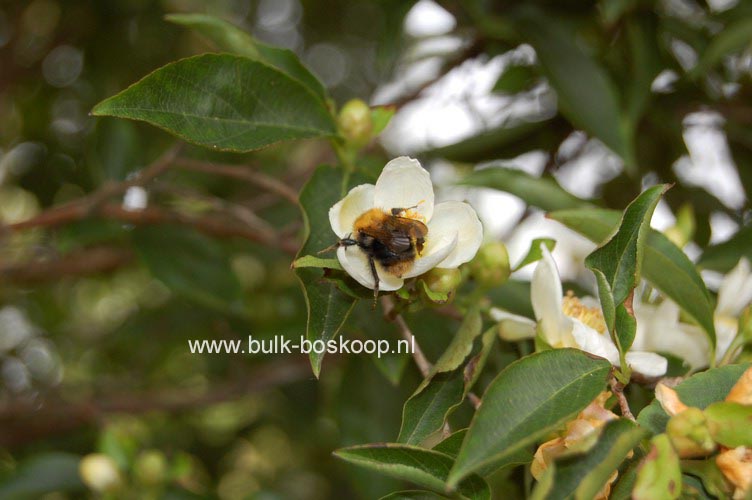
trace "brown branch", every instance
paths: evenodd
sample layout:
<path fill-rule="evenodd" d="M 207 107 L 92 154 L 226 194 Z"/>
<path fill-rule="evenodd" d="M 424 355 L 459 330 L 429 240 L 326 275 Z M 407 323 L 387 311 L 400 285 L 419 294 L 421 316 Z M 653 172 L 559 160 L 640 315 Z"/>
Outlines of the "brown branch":
<path fill-rule="evenodd" d="M 63 210 L 63 208 L 44 212 L 28 220 L 6 226 L 8 230 L 15 231 L 35 227 L 55 227 L 91 217 L 98 217 L 120 221 L 136 225 L 149 225 L 175 223 L 190 226 L 204 233 L 219 237 L 238 237 L 279 249 L 290 255 L 295 255 L 298 249 L 295 241 L 282 238 L 275 234 L 271 235 L 266 231 L 255 228 L 248 228 L 235 224 L 229 224 L 225 221 L 218 218 L 205 216 L 196 217 L 151 206 L 141 210 L 127 210 L 119 204 L 107 203 L 90 210 L 82 209 L 78 206 L 73 206 Z"/>
<path fill-rule="evenodd" d="M 303 356 L 292 360 L 265 363 L 238 379 L 224 385 L 211 388 L 202 394 L 196 395 L 194 391 L 155 391 L 143 393 L 121 393 L 113 395 L 102 395 L 83 402 L 72 402 L 59 397 L 48 398 L 42 401 L 13 401 L 0 407 L 0 446 L 19 446 L 52 435 L 62 434 L 86 425 L 94 424 L 109 414 L 117 413 L 140 414 L 152 412 L 163 412 L 175 414 L 227 401 L 236 400 L 248 395 L 266 391 L 275 387 L 307 379 L 313 378 L 308 359 Z"/>
<path fill-rule="evenodd" d="M 636 420 L 630 409 L 628 402 L 625 395 L 623 391 L 625 387 L 622 383 L 617 380 L 613 375 L 610 380 L 610 385 L 613 393 L 616 397 L 620 407 L 621 414 L 622 416 L 631 420 L 636 422 Z"/>
<path fill-rule="evenodd" d="M 384 315 L 386 319 L 396 324 L 402 337 L 414 348 L 412 354 L 415 363 L 424 378 L 430 374 L 432 364 L 427 360 L 415 338 L 402 316 L 395 311 L 394 302 L 390 296 L 386 295 L 382 297 L 382 304 L 384 311 Z"/>
<path fill-rule="evenodd" d="M 4 281 L 25 284 L 31 284 L 52 281 L 68 276 L 76 276 L 108 272 L 129 264 L 134 259 L 134 254 L 130 249 L 107 246 L 99 246 L 69 253 L 63 256 L 44 260 L 38 259 L 0 266 L 0 282 Z"/>
<path fill-rule="evenodd" d="M 298 197 L 297 192 L 284 183 L 273 177 L 263 173 L 250 167 L 204 161 L 183 157 L 174 159 L 174 165 L 182 169 L 201 172 L 228 177 L 244 181 L 276 194 L 294 204 L 298 204 Z"/>

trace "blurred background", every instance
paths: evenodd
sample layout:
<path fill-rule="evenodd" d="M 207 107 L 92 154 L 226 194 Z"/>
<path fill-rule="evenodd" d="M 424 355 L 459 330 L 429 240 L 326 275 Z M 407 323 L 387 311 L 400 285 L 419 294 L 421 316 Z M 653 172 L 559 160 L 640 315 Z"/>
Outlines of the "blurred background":
<path fill-rule="evenodd" d="M 92 494 L 79 475 L 80 458 L 95 453 L 91 473 L 121 484 L 114 498 L 377 498 L 401 485 L 336 461 L 330 451 L 351 444 L 395 440 L 403 403 L 420 380 L 408 357 L 329 356 L 317 381 L 305 356 L 190 354 L 187 339 L 239 339 L 285 335 L 295 339 L 305 332 L 306 307 L 290 263 L 301 241 L 302 221 L 294 196 L 317 165 L 337 161 L 326 143 L 313 141 L 277 146 L 250 155 L 212 153 L 184 144 L 179 155 L 195 160 L 161 173 L 145 187 L 124 185 L 176 144 L 170 135 L 144 124 L 87 115 L 92 106 L 170 61 L 215 49 L 206 40 L 163 18 L 168 13 L 206 13 L 230 21 L 267 43 L 292 49 L 325 85 L 338 106 L 357 96 L 373 105 L 394 105 L 398 111 L 379 141 L 367 147 L 362 163 L 375 171 L 399 153 L 420 157 L 439 187 L 439 197 L 470 200 L 481 214 L 488 238 L 505 240 L 514 263 L 526 252 L 533 237 L 553 236 L 563 277 L 575 286 L 593 287 L 581 261 L 594 245 L 542 217 L 543 212 L 504 192 L 455 185 L 472 168 L 503 166 L 554 179 L 572 194 L 621 210 L 646 184 L 673 182 L 652 223 L 661 231 L 675 227 L 677 214 L 692 214 L 693 232 L 681 243 L 692 258 L 738 233 L 749 239 L 749 199 L 752 192 L 752 47 L 752 4 L 743 1 L 633 0 L 507 2 L 486 0 L 417 1 L 381 0 L 105 0 L 1 1 L 0 14 L 0 498 L 76 498 Z M 126 211 L 153 209 L 151 223 L 79 212 L 45 218 L 50 209 L 114 187 L 108 197 Z M 430 359 L 441 353 L 458 323 L 423 310 L 407 318 Z M 629 146 L 619 152 L 578 103 L 591 97 L 594 116 L 606 116 L 598 98 L 612 93 L 622 112 L 614 126 L 628 128 Z M 343 330 L 351 338 L 398 338 L 391 324 L 374 320 L 366 303 Z M 494 295 L 510 310 L 531 316 L 526 268 Z M 283 185 L 273 190 L 198 167 L 199 162 L 246 165 Z M 489 378 L 518 354 L 511 346 L 502 346 L 488 365 Z M 703 273 L 711 287 L 730 266 L 723 263 Z M 550 61 L 575 55 L 561 73 Z M 459 410 L 454 417 L 460 424 L 471 412 Z"/>

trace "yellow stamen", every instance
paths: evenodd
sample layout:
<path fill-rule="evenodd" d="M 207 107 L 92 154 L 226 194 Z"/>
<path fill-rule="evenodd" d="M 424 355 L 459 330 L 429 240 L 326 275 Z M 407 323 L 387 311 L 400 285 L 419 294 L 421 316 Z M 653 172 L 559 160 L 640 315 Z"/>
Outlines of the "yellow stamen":
<path fill-rule="evenodd" d="M 605 334 L 607 330 L 602 311 L 599 307 L 587 307 L 576 297 L 572 291 L 568 291 L 566 295 L 563 299 L 562 306 L 563 312 L 568 316 L 577 319 L 586 325 L 592 328 L 601 334 Z"/>

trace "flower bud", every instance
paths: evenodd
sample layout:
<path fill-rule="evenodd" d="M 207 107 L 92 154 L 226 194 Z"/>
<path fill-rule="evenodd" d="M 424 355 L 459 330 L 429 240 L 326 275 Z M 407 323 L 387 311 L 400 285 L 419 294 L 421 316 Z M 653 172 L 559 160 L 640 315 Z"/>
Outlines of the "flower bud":
<path fill-rule="evenodd" d="M 356 146 L 361 146 L 367 143 L 371 139 L 372 135 L 373 127 L 371 111 L 368 105 L 363 101 L 359 99 L 352 99 L 343 106 L 338 117 L 338 122 L 340 130 L 342 134 L 348 142 Z"/>
<path fill-rule="evenodd" d="M 92 490 L 102 493 L 116 491 L 122 484 L 122 480 L 119 469 L 113 459 L 106 454 L 95 453 L 84 456 L 79 464 L 79 473 L 83 482 Z"/>
<path fill-rule="evenodd" d="M 164 454 L 158 450 L 146 450 L 138 456 L 134 465 L 134 473 L 139 482 L 145 485 L 158 485 L 165 481 L 167 474 L 167 463 Z"/>
<path fill-rule="evenodd" d="M 424 285 L 421 289 L 422 293 L 427 300 L 434 303 L 446 303 L 451 299 L 454 292 L 461 282 L 462 274 L 458 269 L 448 269 L 434 268 L 429 271 L 420 278 Z"/>
<path fill-rule="evenodd" d="M 707 456 L 715 450 L 716 446 L 709 429 L 707 420 L 702 410 L 694 407 L 691 407 L 673 416 L 668 422 L 666 431 L 673 446 L 680 458 L 694 458 Z"/>
<path fill-rule="evenodd" d="M 482 245 L 474 259 L 469 264 L 471 274 L 478 284 L 485 288 L 490 288 L 502 285 L 507 281 L 511 272 L 508 253 L 505 245 L 500 242 L 490 242 Z"/>

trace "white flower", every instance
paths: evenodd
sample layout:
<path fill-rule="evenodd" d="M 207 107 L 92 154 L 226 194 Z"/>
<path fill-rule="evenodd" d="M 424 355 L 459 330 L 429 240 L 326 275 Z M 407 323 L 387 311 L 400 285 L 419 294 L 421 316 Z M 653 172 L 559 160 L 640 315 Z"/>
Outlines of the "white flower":
<path fill-rule="evenodd" d="M 606 359 L 616 366 L 620 365 L 619 353 L 607 330 L 600 307 L 595 299 L 586 297 L 581 300 L 571 294 L 564 296 L 557 266 L 545 245 L 541 245 L 543 256 L 535 268 L 531 284 L 531 299 L 537 323 L 537 332 L 541 339 L 553 348 L 574 347 Z M 667 369 L 667 359 L 652 352 L 629 351 L 626 355 L 626 361 L 634 371 L 651 378 L 663 376 Z M 504 314 L 497 310 L 491 310 L 494 318 L 502 321 L 501 336 L 507 340 L 518 340 L 525 337 L 525 331 L 529 337 L 535 336 L 535 330 L 531 327 L 530 320 L 520 321 L 515 317 Z"/>
<path fill-rule="evenodd" d="M 392 291 L 401 288 L 405 279 L 421 275 L 433 268 L 455 268 L 473 258 L 480 246 L 483 236 L 482 226 L 474 209 L 465 202 L 449 201 L 434 205 L 434 193 L 429 174 L 417 160 L 402 156 L 391 160 L 384 168 L 375 185 L 365 184 L 352 188 L 347 195 L 329 210 L 330 225 L 339 238 L 347 238 L 354 234 L 354 224 L 361 215 L 376 207 L 390 215 L 393 208 L 410 209 L 400 216 L 412 218 L 425 223 L 428 229 L 423 249 L 408 270 L 399 277 L 386 271 L 376 262 L 380 291 Z M 337 252 L 338 260 L 347 273 L 365 287 L 374 289 L 375 285 L 368 258 L 365 252 L 357 246 L 339 246 Z"/>
<path fill-rule="evenodd" d="M 709 365 L 710 346 L 706 334 L 700 327 L 680 322 L 680 307 L 666 297 L 658 306 L 635 301 L 634 306 L 637 323 L 635 346 L 646 350 L 670 353 L 683 359 L 695 370 Z M 743 257 L 734 269 L 725 276 L 719 288 L 718 299 L 714 314 L 717 344 L 716 351 L 716 361 L 720 360 L 725 354 L 737 333 L 739 316 L 742 311 L 752 300 L 752 272 L 749 261 Z"/>

